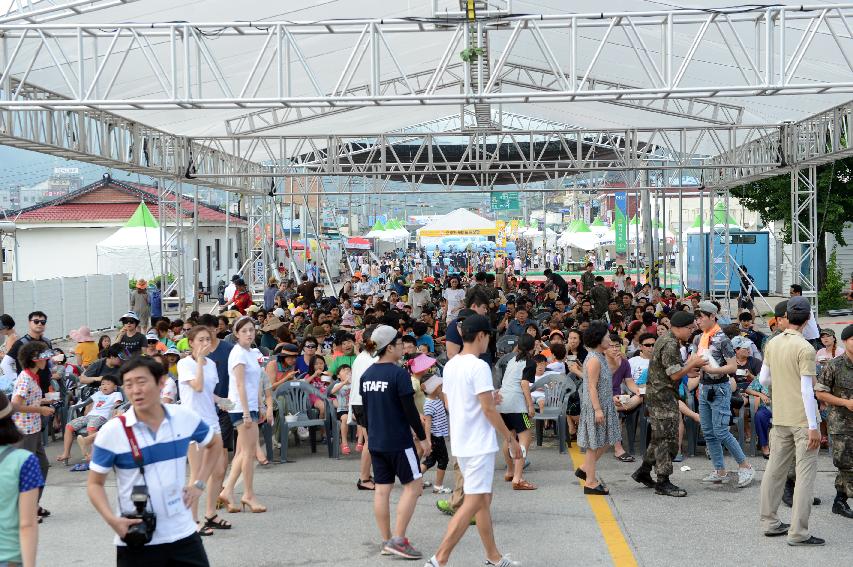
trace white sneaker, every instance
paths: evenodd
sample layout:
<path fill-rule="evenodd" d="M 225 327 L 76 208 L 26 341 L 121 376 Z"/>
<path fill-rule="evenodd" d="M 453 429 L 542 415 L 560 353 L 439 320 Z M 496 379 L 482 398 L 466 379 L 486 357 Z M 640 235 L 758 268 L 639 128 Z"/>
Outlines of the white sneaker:
<path fill-rule="evenodd" d="M 751 466 L 747 468 L 738 468 L 738 480 L 737 487 L 742 488 L 749 486 L 752 482 L 756 473 Z"/>
<path fill-rule="evenodd" d="M 448 494 L 452 492 L 452 488 L 436 485 L 434 485 L 432 490 L 433 494 Z"/>
<path fill-rule="evenodd" d="M 432 556 L 426 563 L 423 567 L 441 567 L 437 560 L 435 556 Z"/>
<path fill-rule="evenodd" d="M 298 427 L 297 432 L 298 436 L 302 439 L 304 440 L 309 438 L 309 431 L 307 427 Z"/>
<path fill-rule="evenodd" d="M 499 561 L 500 562 L 495 563 L 487 559 L 485 565 L 489 566 L 500 567 L 520 567 L 522 566 L 521 562 L 517 561 L 511 560 L 508 555 L 504 555 Z"/>
<path fill-rule="evenodd" d="M 713 471 L 707 476 L 702 479 L 701 478 L 701 482 L 719 484 L 728 482 L 728 475 L 718 475 L 717 470 Z"/>

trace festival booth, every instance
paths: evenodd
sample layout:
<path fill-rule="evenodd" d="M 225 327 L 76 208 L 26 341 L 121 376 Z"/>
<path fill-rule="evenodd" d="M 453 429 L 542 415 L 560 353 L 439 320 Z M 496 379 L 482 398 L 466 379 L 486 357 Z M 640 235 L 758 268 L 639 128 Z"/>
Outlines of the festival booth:
<path fill-rule="evenodd" d="M 141 203 L 123 227 L 96 245 L 97 265 L 97 273 L 105 275 L 114 274 L 127 274 L 132 279 L 150 279 L 161 274 L 161 238 L 159 225 L 145 204 Z"/>
<path fill-rule="evenodd" d="M 496 223 L 464 208 L 460 208 L 438 218 L 417 230 L 417 235 L 420 245 L 429 251 L 437 248 L 442 251 L 459 251 L 470 249 L 481 251 L 487 251 L 494 250 L 494 239 L 499 231 Z"/>

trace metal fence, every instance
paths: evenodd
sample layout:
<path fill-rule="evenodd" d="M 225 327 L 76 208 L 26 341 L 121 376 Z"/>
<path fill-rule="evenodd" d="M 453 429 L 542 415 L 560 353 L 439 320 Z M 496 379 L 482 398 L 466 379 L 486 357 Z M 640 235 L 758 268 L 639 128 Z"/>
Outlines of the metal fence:
<path fill-rule="evenodd" d="M 65 337 L 72 330 L 84 325 L 89 326 L 93 331 L 112 328 L 116 326 L 118 318 L 129 309 L 129 279 L 126 274 L 118 275 L 97 275 L 26 281 L 3 282 L 3 291 L 5 312 L 15 319 L 17 332 L 22 335 L 27 329 L 27 316 L 31 311 L 40 310 L 47 314 L 48 320 L 46 335 L 51 338 Z"/>

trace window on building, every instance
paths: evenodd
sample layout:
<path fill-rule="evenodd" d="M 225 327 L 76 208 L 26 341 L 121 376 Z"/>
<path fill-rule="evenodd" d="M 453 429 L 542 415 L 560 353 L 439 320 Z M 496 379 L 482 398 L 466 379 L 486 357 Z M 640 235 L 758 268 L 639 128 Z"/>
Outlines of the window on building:
<path fill-rule="evenodd" d="M 233 259 L 232 239 L 229 237 L 227 240 L 227 270 L 232 269 L 233 265 L 232 259 Z"/>
<path fill-rule="evenodd" d="M 216 271 L 221 269 L 220 264 L 221 242 L 222 241 L 218 238 L 215 239 L 214 254 L 214 263 Z"/>

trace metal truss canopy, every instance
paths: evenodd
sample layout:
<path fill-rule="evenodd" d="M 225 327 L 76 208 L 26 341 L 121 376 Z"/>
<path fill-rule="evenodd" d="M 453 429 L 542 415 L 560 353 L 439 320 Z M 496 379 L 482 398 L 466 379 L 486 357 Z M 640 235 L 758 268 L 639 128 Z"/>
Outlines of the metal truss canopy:
<path fill-rule="evenodd" d="M 441 105 L 663 99 L 677 97 L 731 97 L 788 94 L 853 92 L 853 4 L 829 4 L 810 6 L 770 6 L 763 10 L 689 10 L 621 13 L 515 16 L 467 22 L 451 19 L 332 20 L 313 22 L 135 23 L 109 24 L 0 24 L 4 56 L 0 83 L 11 74 L 26 83 L 34 68 L 53 67 L 61 76 L 61 99 L 3 98 L 0 108 L 94 108 L 110 110 L 213 108 L 335 108 L 372 106 Z M 489 81 L 471 81 L 471 69 L 483 65 L 482 57 L 466 61 L 460 92 L 438 92 L 445 72 L 457 52 L 485 33 L 495 50 Z M 601 52 L 618 42 L 630 47 L 644 80 L 642 84 L 622 85 L 593 80 L 607 74 Z M 531 90 L 500 83 L 505 66 L 518 56 L 550 71 L 552 89 Z M 429 38 L 442 54 L 432 76 L 424 84 L 414 78 L 424 71 L 396 58 L 394 45 L 416 45 Z M 319 61 L 305 55 L 309 46 L 321 44 L 333 36 L 347 56 Z M 714 51 L 714 64 L 730 70 L 720 82 L 711 84 L 704 73 L 692 69 L 705 64 L 702 53 Z M 139 79 L 141 71 L 150 81 L 145 94 L 117 95 L 115 85 Z M 248 54 L 253 64 L 226 72 L 225 58 L 235 51 Z M 822 73 L 801 65 L 817 48 L 821 50 Z M 383 77 L 400 77 L 398 89 L 383 88 Z M 293 89 L 294 76 L 308 89 L 297 92 Z M 198 80 L 201 75 L 214 78 L 208 85 Z M 368 88 L 351 88 L 364 82 Z"/>

